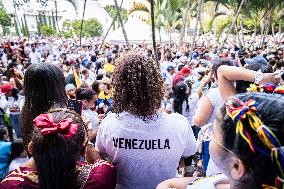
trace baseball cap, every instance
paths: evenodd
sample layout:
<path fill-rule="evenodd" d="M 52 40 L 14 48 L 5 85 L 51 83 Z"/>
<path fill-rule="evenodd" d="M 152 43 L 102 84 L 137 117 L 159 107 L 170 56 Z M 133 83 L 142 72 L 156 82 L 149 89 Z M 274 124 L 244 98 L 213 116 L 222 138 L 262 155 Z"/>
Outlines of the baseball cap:
<path fill-rule="evenodd" d="M 170 65 L 170 66 L 167 67 L 167 71 L 174 70 L 174 67 Z"/>
<path fill-rule="evenodd" d="M 67 84 L 65 87 L 65 91 L 69 91 L 77 89 L 76 88 L 73 84 L 69 83 L 71 84 Z"/>
<path fill-rule="evenodd" d="M 191 73 L 191 71 L 189 67 L 187 66 L 185 66 L 179 71 L 184 74 L 189 73 Z"/>
<path fill-rule="evenodd" d="M 13 89 L 13 85 L 9 83 L 6 83 L 2 85 L 1 89 L 1 93 L 6 94 L 7 93 Z"/>

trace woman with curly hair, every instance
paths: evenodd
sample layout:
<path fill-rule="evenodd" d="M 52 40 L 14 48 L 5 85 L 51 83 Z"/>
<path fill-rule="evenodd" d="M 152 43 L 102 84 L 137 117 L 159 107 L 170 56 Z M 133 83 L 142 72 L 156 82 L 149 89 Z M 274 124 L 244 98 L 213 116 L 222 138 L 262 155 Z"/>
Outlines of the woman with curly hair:
<path fill-rule="evenodd" d="M 176 171 L 181 156 L 190 156 L 196 152 L 196 142 L 191 128 L 186 118 L 179 114 L 168 114 L 159 110 L 164 93 L 163 88 L 163 83 L 158 65 L 154 61 L 154 60 L 146 55 L 139 53 L 131 52 L 125 54 L 117 59 L 113 77 L 113 85 L 114 113 L 107 116 L 101 124 L 97 135 L 96 148 L 104 158 L 110 158 L 118 173 L 118 182 L 116 188 L 123 188 L 150 189 L 154 188 L 158 183 L 166 178 L 175 177 Z"/>

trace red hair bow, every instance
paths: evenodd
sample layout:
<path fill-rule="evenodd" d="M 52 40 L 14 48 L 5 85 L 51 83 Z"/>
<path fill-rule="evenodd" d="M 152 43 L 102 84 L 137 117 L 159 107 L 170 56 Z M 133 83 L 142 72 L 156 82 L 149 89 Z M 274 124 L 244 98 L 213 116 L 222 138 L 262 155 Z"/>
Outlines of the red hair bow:
<path fill-rule="evenodd" d="M 58 123 L 55 123 L 54 120 L 53 116 L 50 114 L 41 114 L 34 119 L 33 122 L 36 127 L 40 129 L 42 135 L 45 136 L 51 134 L 61 133 L 64 137 L 66 140 L 71 138 L 75 133 L 76 135 L 79 125 L 77 124 L 73 124 L 72 122 L 72 118 L 64 119 Z"/>

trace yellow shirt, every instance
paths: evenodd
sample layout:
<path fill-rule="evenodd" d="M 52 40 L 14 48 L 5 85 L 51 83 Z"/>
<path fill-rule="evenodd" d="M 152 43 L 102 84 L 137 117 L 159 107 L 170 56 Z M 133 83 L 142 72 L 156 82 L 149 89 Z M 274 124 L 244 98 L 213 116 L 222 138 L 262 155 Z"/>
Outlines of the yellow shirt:
<path fill-rule="evenodd" d="M 113 73 L 114 71 L 114 65 L 113 65 L 109 63 L 108 63 L 104 65 L 104 69 L 106 73 L 108 72 Z"/>

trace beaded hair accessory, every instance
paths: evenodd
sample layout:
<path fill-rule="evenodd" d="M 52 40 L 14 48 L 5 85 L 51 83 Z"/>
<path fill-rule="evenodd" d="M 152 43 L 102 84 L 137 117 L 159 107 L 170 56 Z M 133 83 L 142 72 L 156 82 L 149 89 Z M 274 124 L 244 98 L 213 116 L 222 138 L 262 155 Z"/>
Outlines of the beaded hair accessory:
<path fill-rule="evenodd" d="M 267 84 L 262 84 L 258 85 L 254 84 L 250 84 L 250 87 L 248 88 L 247 89 L 248 92 L 262 92 L 269 93 L 284 94 L 284 86 L 278 86 L 271 83 L 265 83 Z"/>
<path fill-rule="evenodd" d="M 278 177 L 275 180 L 275 187 L 284 189 L 283 183 L 284 174 L 283 170 L 284 164 L 284 148 L 276 136 L 271 129 L 264 125 L 260 119 L 256 114 L 257 108 L 257 102 L 254 100 L 250 100 L 246 102 L 240 101 L 242 100 L 232 97 L 227 100 L 225 104 L 226 108 L 226 112 L 231 119 L 236 122 L 236 134 L 240 134 L 243 139 L 247 142 L 252 152 L 255 153 L 257 151 L 271 158 L 272 162 L 276 164 L 282 178 Z M 259 138 L 262 142 L 270 151 L 270 152 L 257 146 L 253 144 L 253 142 L 249 133 L 245 127 L 249 127 L 248 126 L 256 132 Z M 263 185 L 264 188 L 271 189 L 276 188 L 271 186 Z M 246 119 L 250 125 L 244 125 L 242 121 Z"/>

